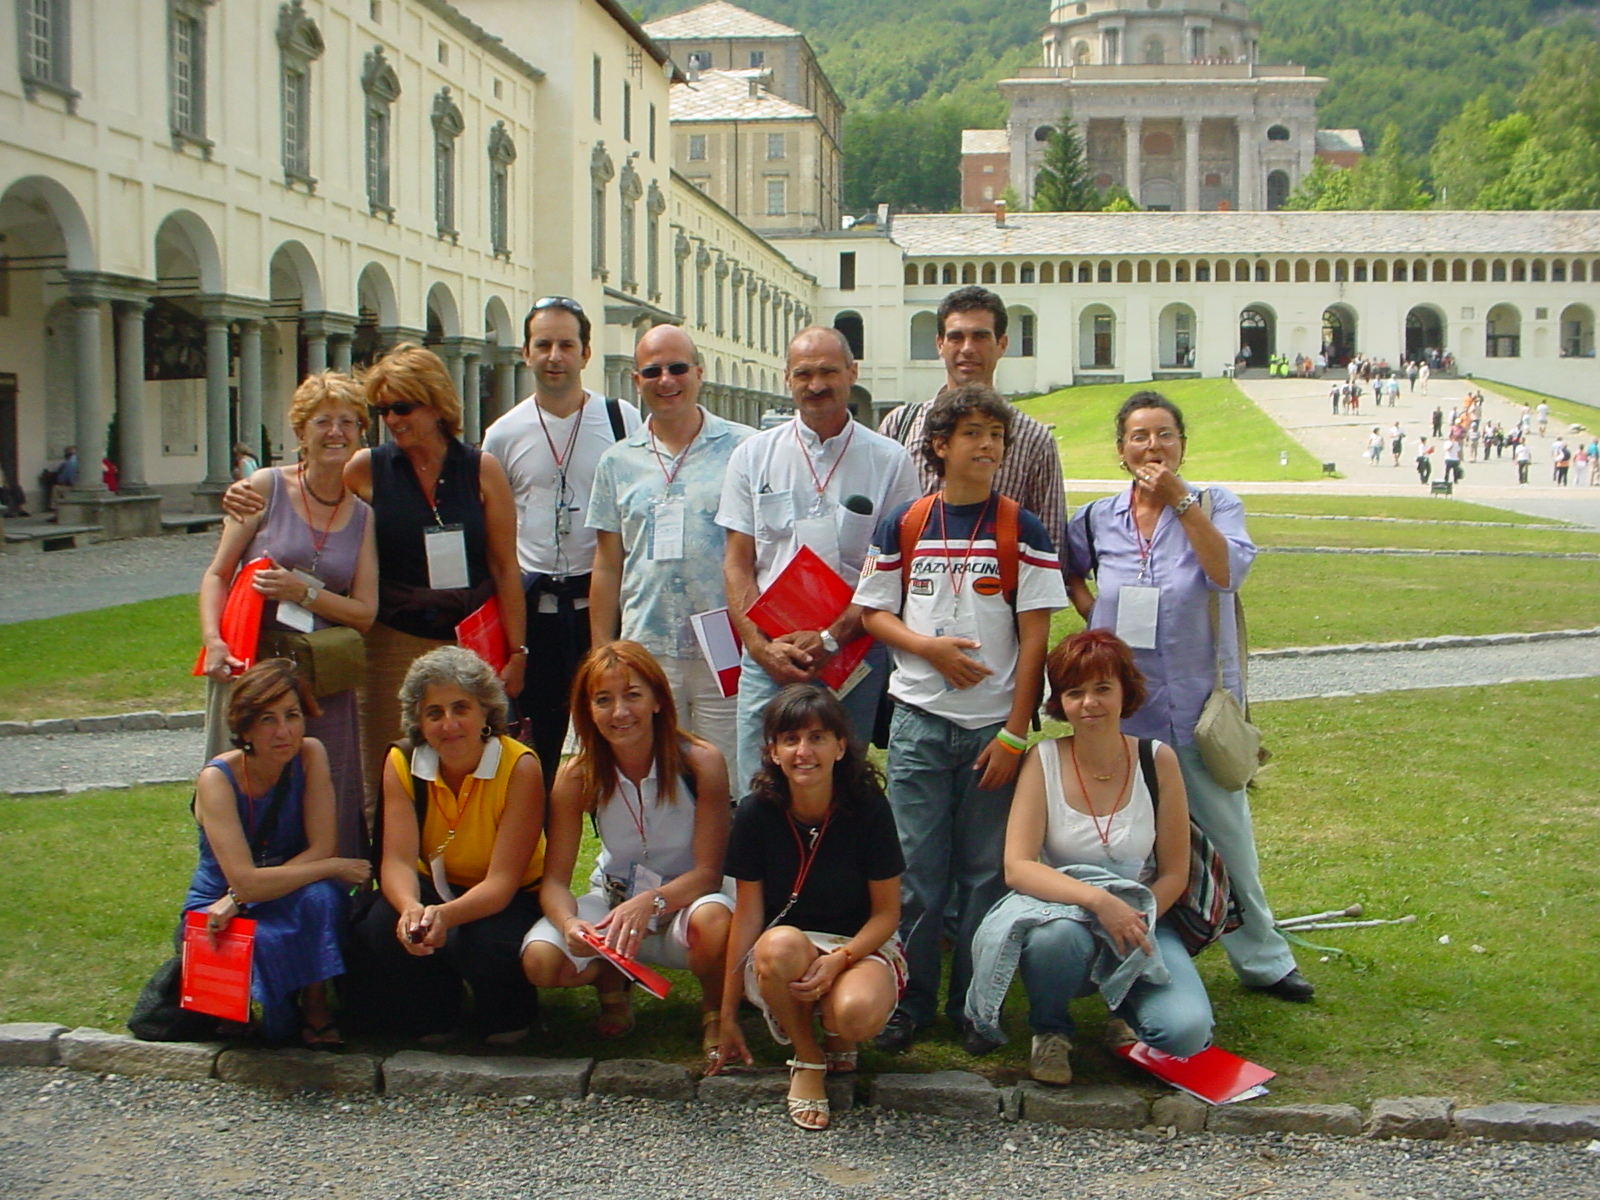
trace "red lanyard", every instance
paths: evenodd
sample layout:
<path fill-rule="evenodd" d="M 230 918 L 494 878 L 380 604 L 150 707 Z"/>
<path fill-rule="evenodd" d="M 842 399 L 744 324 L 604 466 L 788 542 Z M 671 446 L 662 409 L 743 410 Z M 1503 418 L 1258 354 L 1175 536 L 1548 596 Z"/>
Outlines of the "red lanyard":
<path fill-rule="evenodd" d="M 977 540 L 993 503 L 994 494 L 992 491 L 973 528 L 961 561 L 961 570 L 950 574 L 951 588 L 958 602 L 964 584 L 969 562 Z M 945 495 L 941 490 L 940 497 L 940 539 L 947 551 L 949 544 L 947 531 L 948 505 L 945 499 Z M 903 554 L 914 553 L 915 547 L 901 549 Z"/>
<path fill-rule="evenodd" d="M 669 473 L 666 467 L 656 441 L 653 429 L 653 418 L 646 426 L 653 454 L 665 478 L 667 490 L 671 488 L 688 457 L 695 441 L 703 428 L 704 420 L 703 414 L 700 422 L 689 442 Z"/>
<path fill-rule="evenodd" d="M 302 493 L 302 502 L 305 508 L 307 525 L 311 528 L 314 552 L 310 569 L 315 570 L 327 541 L 331 534 L 331 527 L 342 505 L 344 496 L 342 482 L 339 502 L 330 510 L 326 524 L 319 537 L 309 505 L 310 494 L 305 481 L 305 465 L 302 460 L 297 467 L 298 482 Z"/>
<path fill-rule="evenodd" d="M 1069 750 L 1075 777 L 1088 812 L 1102 846 L 1109 849 L 1110 832 L 1118 810 L 1116 806 L 1126 792 L 1131 778 L 1132 760 L 1131 752 L 1124 737 L 1125 765 L 1124 776 L 1103 828 L 1083 778 L 1076 751 L 1076 739 L 1070 739 Z"/>
<path fill-rule="evenodd" d="M 802 456 L 811 474 L 819 500 L 826 494 L 827 488 L 841 465 L 853 439 L 855 423 L 852 419 L 848 424 L 845 444 L 841 449 L 835 463 L 824 479 L 819 477 L 804 442 L 800 436 L 798 418 L 793 428 L 794 437 L 802 452 Z"/>
<path fill-rule="evenodd" d="M 575 420 L 564 451 L 558 453 L 549 432 L 542 407 L 535 401 L 536 411 L 559 476 L 564 483 L 567 467 L 577 438 L 580 431 L 588 395 L 586 391 L 575 416 Z"/>
<path fill-rule="evenodd" d="M 618 786 L 617 793 L 634 824 L 639 835 L 645 862 L 649 862 L 649 852 L 644 805 L 641 785 L 634 785 L 639 799 L 637 813 L 629 802 L 622 787 L 624 777 L 619 768 L 617 778 Z"/>
<path fill-rule="evenodd" d="M 1130 485 L 1129 521 L 1137 543 L 1140 560 L 1140 582 L 1146 577 L 1153 548 L 1154 529 L 1149 539 L 1145 538 L 1138 524 L 1136 507 L 1137 483 Z"/>
<path fill-rule="evenodd" d="M 445 839 L 428 861 L 441 857 L 446 847 L 451 843 L 476 791 L 477 775 L 469 775 L 464 779 L 453 816 L 446 811 L 440 794 L 450 790 L 442 778 L 442 768 L 429 790 L 431 804 L 445 823 L 447 832 Z M 419 828 L 419 840 L 422 832 Z"/>
<path fill-rule="evenodd" d="M 798 899 L 817 857 L 820 847 L 833 815 L 831 809 L 820 826 L 813 830 L 809 852 L 803 847 L 799 827 L 791 814 L 787 814 L 789 823 L 795 839 L 800 861 L 800 865 L 793 884 L 786 912 Z"/>

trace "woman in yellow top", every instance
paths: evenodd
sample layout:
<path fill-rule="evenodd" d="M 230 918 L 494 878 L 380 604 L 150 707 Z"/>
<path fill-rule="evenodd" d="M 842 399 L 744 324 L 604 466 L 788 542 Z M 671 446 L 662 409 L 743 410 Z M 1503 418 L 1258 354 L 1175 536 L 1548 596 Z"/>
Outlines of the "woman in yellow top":
<path fill-rule="evenodd" d="M 518 964 L 523 933 L 542 916 L 537 893 L 543 866 L 544 792 L 538 758 L 529 748 L 505 735 L 507 700 L 502 684 L 487 664 L 470 651 L 447 645 L 415 660 L 400 690 L 403 727 L 409 731 L 412 751 L 390 750 L 383 776 L 382 894 L 361 925 L 373 977 L 365 981 L 386 1011 L 369 1014 L 378 1024 L 405 1035 L 440 1041 L 455 1029 L 463 1002 L 462 983 L 470 984 L 474 1000 L 473 1031 L 496 1045 L 519 1041 L 537 1020 L 537 995 Z"/>

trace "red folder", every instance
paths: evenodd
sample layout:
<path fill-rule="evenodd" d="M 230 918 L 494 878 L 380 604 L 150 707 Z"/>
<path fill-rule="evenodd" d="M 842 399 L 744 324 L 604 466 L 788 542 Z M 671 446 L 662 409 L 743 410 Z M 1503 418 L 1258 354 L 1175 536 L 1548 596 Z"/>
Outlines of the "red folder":
<path fill-rule="evenodd" d="M 626 975 L 636 981 L 647 991 L 658 999 L 665 999 L 671 988 L 671 982 L 650 967 L 636 960 L 623 955 L 606 944 L 605 940 L 585 932 L 581 937 L 602 956 Z"/>
<path fill-rule="evenodd" d="M 1188 1058 L 1177 1058 L 1155 1050 L 1141 1042 L 1131 1046 L 1118 1047 L 1115 1052 L 1177 1088 L 1214 1105 L 1229 1103 L 1274 1078 L 1275 1072 L 1224 1050 L 1214 1045 Z"/>
<path fill-rule="evenodd" d="M 455 626 L 458 644 L 478 654 L 497 674 L 504 669 L 510 658 L 510 646 L 501 621 L 497 596 L 491 595 L 480 607 Z"/>
<path fill-rule="evenodd" d="M 802 545 L 788 563 L 747 612 L 749 619 L 768 636 L 774 638 L 799 630 L 821 630 L 829 627 L 852 602 L 853 591 L 843 578 L 808 546 Z M 837 691 L 855 670 L 871 647 L 874 639 L 865 634 L 840 649 L 819 675 L 820 681 Z"/>
<path fill-rule="evenodd" d="M 248 1022 L 250 1014 L 250 989 L 256 922 L 248 918 L 236 917 L 218 934 L 208 931 L 208 914 L 203 910 L 187 912 L 184 923 L 179 1007 L 242 1023 Z"/>
<path fill-rule="evenodd" d="M 241 670 L 248 669 L 256 660 L 265 597 L 252 586 L 256 572 L 273 566 L 272 559 L 264 556 L 245 564 L 239 571 L 232 583 L 219 622 L 219 631 L 232 656 L 244 661 Z M 192 672 L 193 676 L 205 676 L 206 647 L 202 645 Z"/>

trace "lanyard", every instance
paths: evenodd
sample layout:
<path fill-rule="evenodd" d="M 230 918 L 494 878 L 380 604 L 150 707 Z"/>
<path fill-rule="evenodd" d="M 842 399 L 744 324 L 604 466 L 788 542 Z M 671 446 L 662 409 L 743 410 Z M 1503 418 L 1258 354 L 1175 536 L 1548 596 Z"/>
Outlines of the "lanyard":
<path fill-rule="evenodd" d="M 622 785 L 625 779 L 619 768 L 618 773 L 618 795 L 634 824 L 639 836 L 642 848 L 644 862 L 648 865 L 650 854 L 646 826 L 646 817 L 642 794 L 642 785 L 634 785 L 638 801 L 637 811 L 629 802 Z"/>
<path fill-rule="evenodd" d="M 1130 524 L 1137 544 L 1140 561 L 1140 583 L 1148 577 L 1149 564 L 1153 551 L 1154 528 L 1150 538 L 1146 539 L 1139 528 L 1136 510 L 1137 483 L 1130 486 L 1130 503 L 1128 512 Z"/>
<path fill-rule="evenodd" d="M 800 862 L 789 897 L 783 908 L 766 927 L 771 928 L 781 922 L 797 901 L 818 855 L 821 844 L 833 817 L 832 809 L 819 826 L 811 832 L 809 852 L 803 845 L 799 827 L 790 814 L 786 814 L 790 827 L 795 839 Z"/>
<path fill-rule="evenodd" d="M 476 775 L 468 775 L 463 782 L 460 795 L 457 799 L 456 811 L 452 814 L 446 812 L 441 796 L 450 790 L 442 779 L 436 779 L 430 786 L 430 802 L 446 824 L 447 834 L 445 840 L 429 858 L 430 862 L 441 857 L 453 839 L 472 799 L 477 779 Z"/>
<path fill-rule="evenodd" d="M 566 478 L 575 444 L 580 431 L 588 396 L 586 392 L 577 412 L 564 451 L 558 453 L 548 428 L 542 407 L 535 400 L 535 408 L 545 437 L 557 470 L 560 489 L 565 490 Z"/>
<path fill-rule="evenodd" d="M 1104 848 L 1109 849 L 1110 833 L 1117 811 L 1117 803 L 1126 794 L 1132 771 L 1132 755 L 1125 737 L 1123 741 L 1125 755 L 1124 774 L 1103 826 L 1097 813 L 1081 772 L 1076 747 L 1076 738 L 1069 739 L 1069 751 L 1076 780 L 1098 838 Z"/>
<path fill-rule="evenodd" d="M 303 461 L 297 467 L 298 479 L 306 515 L 306 521 L 311 530 L 314 551 L 309 570 L 315 572 L 326 544 L 331 534 L 331 527 L 345 498 L 341 481 L 340 499 L 330 511 L 325 527 L 318 535 L 309 505 L 310 492 L 306 484 L 305 475 L 305 465 Z"/>
<path fill-rule="evenodd" d="M 798 418 L 792 428 L 794 437 L 813 480 L 819 505 L 831 481 L 841 465 L 851 444 L 856 423 L 850 420 L 844 446 L 840 450 L 839 455 L 826 477 L 819 477 L 806 447 L 799 433 Z"/>
<path fill-rule="evenodd" d="M 950 574 L 950 584 L 958 606 L 973 550 L 993 502 L 993 495 L 992 491 L 973 528 L 961 560 L 961 570 Z M 948 505 L 941 491 L 940 496 L 940 539 L 948 553 L 949 541 L 947 531 Z M 916 547 L 906 548 L 902 547 L 902 554 L 912 553 Z"/>
<path fill-rule="evenodd" d="M 703 428 L 704 418 L 702 414 L 700 422 L 689 442 L 669 472 L 658 447 L 653 429 L 653 419 L 646 425 L 652 452 L 665 478 L 666 488 L 670 490 L 689 455 L 695 441 Z"/>

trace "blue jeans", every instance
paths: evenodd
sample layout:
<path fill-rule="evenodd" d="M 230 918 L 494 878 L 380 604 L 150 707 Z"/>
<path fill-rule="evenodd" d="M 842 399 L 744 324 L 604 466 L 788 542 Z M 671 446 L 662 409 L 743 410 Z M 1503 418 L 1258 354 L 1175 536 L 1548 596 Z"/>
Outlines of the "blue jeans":
<path fill-rule="evenodd" d="M 932 1022 L 936 1014 L 941 967 L 940 944 L 946 912 L 953 909 L 955 916 L 948 1013 L 959 1025 L 972 973 L 972 938 L 983 917 L 1005 891 L 1002 870 L 1003 844 L 1013 789 L 981 790 L 973 764 L 1004 722 L 970 730 L 917 708 L 897 703 L 891 725 L 888 765 L 888 794 L 907 867 L 902 878 L 901 934 L 910 978 L 899 1008 L 920 1028 Z"/>
<path fill-rule="evenodd" d="M 762 730 L 762 713 L 765 706 L 785 686 L 778 683 L 746 652 L 741 659 L 741 672 L 737 702 L 737 762 L 732 764 L 731 795 L 735 802 L 747 794 L 751 777 L 761 766 L 763 749 Z M 849 719 L 853 743 L 864 749 L 869 745 L 878 704 L 887 682 L 888 660 L 885 646 L 875 643 L 864 660 L 872 672 L 841 700 Z"/>
<path fill-rule="evenodd" d="M 1276 926 L 1263 889 L 1247 791 L 1228 792 L 1210 776 L 1197 745 L 1175 747 L 1185 785 L 1191 817 L 1213 842 L 1229 873 L 1232 890 L 1241 905 L 1243 925 L 1220 940 L 1238 977 L 1247 985 L 1265 986 L 1277 981 L 1296 968 L 1292 950 Z"/>
<path fill-rule="evenodd" d="M 1206 989 L 1179 936 L 1162 921 L 1155 928 L 1155 939 L 1172 980 L 1164 985 L 1136 982 L 1116 1014 L 1129 1022 L 1147 1045 L 1174 1056 L 1189 1057 L 1209 1045 L 1214 1021 Z M 1019 965 L 1030 1003 L 1030 1026 L 1035 1033 L 1073 1034 L 1075 1026 L 1070 1013 L 1070 1001 L 1095 992 L 1089 969 L 1096 954 L 1104 951 L 1087 924 L 1062 918 L 1030 929 Z"/>

